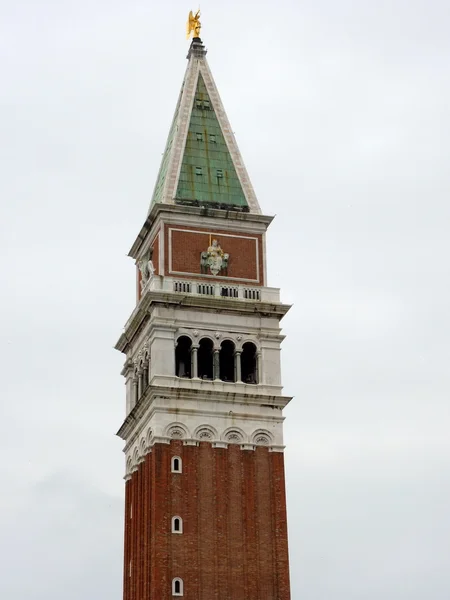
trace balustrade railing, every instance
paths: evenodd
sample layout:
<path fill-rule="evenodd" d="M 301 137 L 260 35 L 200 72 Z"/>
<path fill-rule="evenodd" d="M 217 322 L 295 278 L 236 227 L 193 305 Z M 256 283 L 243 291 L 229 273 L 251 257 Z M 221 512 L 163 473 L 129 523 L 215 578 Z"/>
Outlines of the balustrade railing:
<path fill-rule="evenodd" d="M 262 301 L 280 303 L 279 288 L 260 287 L 237 284 L 210 283 L 205 281 L 185 280 L 169 277 L 154 276 L 144 289 L 143 294 L 148 290 L 173 292 L 182 294 L 197 295 L 254 301 Z"/>

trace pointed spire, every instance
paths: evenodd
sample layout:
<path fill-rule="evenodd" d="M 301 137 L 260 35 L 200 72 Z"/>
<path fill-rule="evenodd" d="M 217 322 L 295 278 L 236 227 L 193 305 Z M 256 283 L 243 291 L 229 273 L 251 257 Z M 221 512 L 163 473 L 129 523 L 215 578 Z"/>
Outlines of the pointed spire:
<path fill-rule="evenodd" d="M 206 50 L 200 38 L 194 37 L 189 48 L 187 68 L 167 141 L 150 206 L 150 211 L 155 203 L 177 204 L 199 206 L 206 206 L 257 213 L 261 211 L 238 148 L 237 144 L 206 59 Z"/>
<path fill-rule="evenodd" d="M 186 57 L 188 60 L 193 56 L 197 58 L 201 58 L 205 56 L 206 56 L 207 51 L 204 46 L 201 39 L 198 37 L 194 37 L 192 40 L 187 57 Z"/>

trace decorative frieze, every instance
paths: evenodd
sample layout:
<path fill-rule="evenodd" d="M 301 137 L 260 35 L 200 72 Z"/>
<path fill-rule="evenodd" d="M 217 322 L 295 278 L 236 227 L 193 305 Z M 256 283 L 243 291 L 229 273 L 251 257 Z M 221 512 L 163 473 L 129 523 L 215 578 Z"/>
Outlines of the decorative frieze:
<path fill-rule="evenodd" d="M 214 343 L 214 348 L 220 350 L 221 341 L 225 339 L 232 341 L 235 345 L 236 351 L 241 352 L 244 344 L 250 342 L 254 344 L 259 352 L 260 344 L 258 338 L 254 335 L 244 334 L 237 332 L 215 331 L 213 334 L 210 329 L 205 329 L 201 330 L 197 329 L 191 329 L 187 327 L 180 327 L 175 334 L 175 343 L 178 338 L 182 336 L 186 336 L 190 338 L 195 348 L 198 347 L 198 340 L 202 338 L 210 338 Z"/>
<path fill-rule="evenodd" d="M 205 424 L 196 427 L 192 434 L 184 423 L 175 422 L 165 428 L 163 435 L 155 436 L 151 428 L 141 435 L 139 442 L 126 452 L 126 469 L 125 480 L 129 479 L 132 473 L 137 471 L 139 464 L 144 461 L 145 455 L 152 451 L 152 447 L 157 443 L 169 444 L 173 440 L 181 440 L 185 446 L 196 446 L 202 442 L 211 443 L 212 447 L 226 449 L 231 444 L 240 446 L 241 450 L 249 450 L 254 451 L 256 447 L 263 446 L 274 452 L 284 452 L 284 445 L 274 444 L 274 436 L 269 430 L 258 429 L 249 435 L 242 429 L 237 427 L 230 427 L 221 432 L 211 425 Z"/>

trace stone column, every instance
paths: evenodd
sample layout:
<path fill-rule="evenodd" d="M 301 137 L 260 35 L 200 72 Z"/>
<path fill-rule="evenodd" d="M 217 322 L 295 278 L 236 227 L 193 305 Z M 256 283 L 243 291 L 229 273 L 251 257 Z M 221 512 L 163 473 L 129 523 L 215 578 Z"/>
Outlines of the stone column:
<path fill-rule="evenodd" d="M 174 353 L 173 357 L 174 361 L 174 373 L 176 377 L 178 377 L 177 362 L 177 353 L 176 349 L 178 345 L 178 341 L 176 340 L 175 339 L 174 346 Z"/>
<path fill-rule="evenodd" d="M 138 380 L 136 376 L 134 376 L 132 382 L 132 408 L 137 404 L 138 398 Z"/>
<path fill-rule="evenodd" d="M 132 384 L 133 376 L 133 370 L 131 362 L 128 358 L 121 373 L 125 377 L 126 393 L 126 414 L 128 415 L 132 409 L 134 400 L 133 395 L 133 388 Z"/>
<path fill-rule="evenodd" d="M 143 389 L 143 370 L 141 369 L 139 369 L 138 374 L 138 397 L 139 399 L 142 395 L 144 390 Z"/>
<path fill-rule="evenodd" d="M 219 352 L 220 354 L 220 349 L 214 349 L 213 354 L 213 379 L 216 380 L 220 380 L 220 359 Z"/>
<path fill-rule="evenodd" d="M 236 350 L 234 356 L 234 364 L 235 378 L 235 382 L 241 382 L 242 377 L 241 372 L 241 350 Z"/>
<path fill-rule="evenodd" d="M 191 351 L 191 377 L 196 379 L 197 377 L 198 379 L 198 346 L 192 346 Z"/>
<path fill-rule="evenodd" d="M 147 387 L 149 382 L 149 363 L 147 360 L 144 365 L 143 376 L 143 390 L 144 392 Z"/>
<path fill-rule="evenodd" d="M 262 357 L 261 352 L 257 352 L 256 359 L 256 382 L 257 384 L 262 383 Z"/>

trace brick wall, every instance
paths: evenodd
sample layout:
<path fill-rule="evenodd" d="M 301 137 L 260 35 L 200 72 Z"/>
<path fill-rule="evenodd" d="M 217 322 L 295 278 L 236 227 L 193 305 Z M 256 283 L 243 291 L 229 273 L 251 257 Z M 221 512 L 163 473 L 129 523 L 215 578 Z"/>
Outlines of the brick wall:
<path fill-rule="evenodd" d="M 183 446 L 181 441 L 172 441 L 170 445 L 157 443 L 126 485 L 124 591 L 124 600 L 168 600 L 172 598 L 171 582 L 175 576 L 184 579 L 184 600 L 290 600 L 284 472 L 284 458 L 282 453 L 272 453 L 262 446 L 253 451 L 244 451 L 234 444 L 225 449 L 212 448 L 210 443 L 202 443 L 198 446 Z M 183 520 L 183 534 L 171 534 L 171 516 L 180 516 Z M 171 473 L 171 459 L 174 455 L 182 457 L 184 471 L 179 474 Z M 131 575 L 129 568 L 132 560 Z"/>
<path fill-rule="evenodd" d="M 262 238 L 261 234 L 245 233 L 232 235 L 229 231 L 197 229 L 186 227 L 177 227 L 165 225 L 165 272 L 169 275 L 182 273 L 181 277 L 190 277 L 201 278 L 200 256 L 202 252 L 207 250 L 212 239 L 217 239 L 223 251 L 230 255 L 227 275 L 220 274 L 214 279 L 225 280 L 229 278 L 236 278 L 251 285 L 264 285 L 264 272 Z"/>
<path fill-rule="evenodd" d="M 153 250 L 152 260 L 155 270 L 155 274 L 159 274 L 160 270 L 159 269 L 159 236 L 158 233 L 153 241 L 151 246 Z"/>

